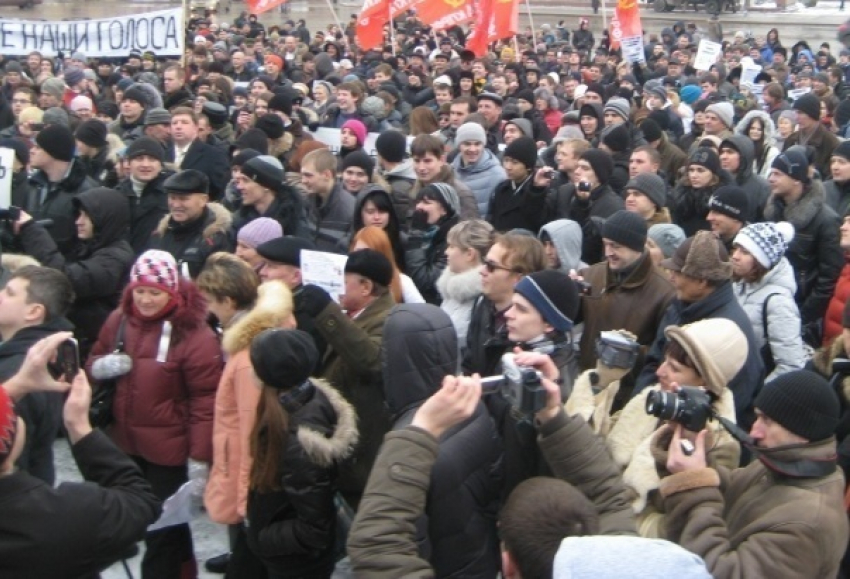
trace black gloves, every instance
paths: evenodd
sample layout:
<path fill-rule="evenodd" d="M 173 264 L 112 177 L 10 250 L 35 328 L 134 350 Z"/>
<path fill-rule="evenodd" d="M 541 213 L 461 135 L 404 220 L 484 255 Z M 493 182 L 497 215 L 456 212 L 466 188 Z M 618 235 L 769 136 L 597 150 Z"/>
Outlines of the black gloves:
<path fill-rule="evenodd" d="M 329 294 L 325 290 L 315 285 L 309 284 L 303 286 L 299 292 L 295 295 L 296 308 L 311 317 L 315 317 L 319 315 L 332 300 Z"/>
<path fill-rule="evenodd" d="M 410 229 L 423 232 L 428 229 L 428 215 L 425 211 L 417 210 L 412 214 Z"/>

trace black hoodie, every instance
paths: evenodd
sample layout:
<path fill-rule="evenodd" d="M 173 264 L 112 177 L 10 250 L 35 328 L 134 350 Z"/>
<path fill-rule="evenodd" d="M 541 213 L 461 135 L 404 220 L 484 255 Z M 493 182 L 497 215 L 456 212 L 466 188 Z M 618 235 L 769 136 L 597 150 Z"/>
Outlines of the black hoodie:
<path fill-rule="evenodd" d="M 114 190 L 100 187 L 83 192 L 73 200 L 72 215 L 81 210 L 88 215 L 94 226 L 94 237 L 90 240 L 76 240 L 70 243 L 71 248 L 64 257 L 46 230 L 37 223 L 30 221 L 21 229 L 20 239 L 25 251 L 44 265 L 63 272 L 71 282 L 77 299 L 67 317 L 76 327 L 75 334 L 80 343 L 81 355 L 85 355 L 96 340 L 102 324 L 117 305 L 128 274 L 135 258 L 132 248 L 125 238 L 129 222 L 129 207 L 125 197 Z"/>
<path fill-rule="evenodd" d="M 437 577 L 494 577 L 500 566 L 499 545 L 496 529 L 496 516 L 502 476 L 502 448 L 494 424 L 483 404 L 479 404 L 469 419 L 445 433 L 439 440 L 439 453 L 431 474 L 426 511 L 417 525 L 420 554 L 428 559 Z M 458 363 L 457 333 L 448 315 L 436 306 L 425 304 L 404 304 L 395 307 L 386 319 L 382 356 L 384 394 L 396 431 L 410 424 L 417 409 L 440 388 L 443 378 L 457 373 Z"/>

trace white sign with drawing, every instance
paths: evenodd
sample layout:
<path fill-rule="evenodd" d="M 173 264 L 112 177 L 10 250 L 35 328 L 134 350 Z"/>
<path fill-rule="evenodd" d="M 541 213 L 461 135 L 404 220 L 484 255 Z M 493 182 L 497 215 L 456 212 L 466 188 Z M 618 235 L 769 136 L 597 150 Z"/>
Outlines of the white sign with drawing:
<path fill-rule="evenodd" d="M 14 150 L 9 148 L 0 148 L 0 208 L 5 209 L 11 206 L 11 192 L 13 177 L 13 165 L 15 154 Z"/>
<path fill-rule="evenodd" d="M 306 250 L 301 250 L 301 275 L 303 284 L 312 284 L 326 290 L 334 301 L 339 302 L 339 297 L 344 291 L 344 285 L 345 281 L 344 274 L 347 256 L 339 254 Z"/>
<path fill-rule="evenodd" d="M 719 43 L 710 41 L 705 39 L 701 39 L 698 46 L 698 51 L 694 63 L 694 67 L 696 70 L 707 71 L 718 61 L 718 58 L 722 52 L 722 45 Z"/>

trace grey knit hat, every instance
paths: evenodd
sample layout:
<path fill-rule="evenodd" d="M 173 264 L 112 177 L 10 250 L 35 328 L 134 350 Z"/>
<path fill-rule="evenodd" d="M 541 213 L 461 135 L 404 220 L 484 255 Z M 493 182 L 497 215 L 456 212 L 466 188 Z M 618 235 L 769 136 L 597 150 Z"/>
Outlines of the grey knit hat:
<path fill-rule="evenodd" d="M 643 194 L 647 197 L 656 205 L 659 210 L 666 206 L 667 198 L 667 187 L 663 180 L 657 174 L 651 173 L 642 173 L 630 179 L 626 185 L 625 190 L 633 189 Z"/>
<path fill-rule="evenodd" d="M 734 108 L 732 104 L 728 102 L 719 102 L 711 105 L 706 108 L 706 113 L 714 113 L 729 129 L 734 128 Z"/>
<path fill-rule="evenodd" d="M 433 183 L 421 189 L 417 196 L 417 202 L 422 199 L 429 199 L 439 202 L 450 216 L 459 214 L 461 209 L 460 204 L 459 195 L 454 187 L 445 183 Z"/>
<path fill-rule="evenodd" d="M 472 122 L 468 122 L 461 125 L 456 132 L 455 143 L 460 144 L 467 141 L 475 141 L 483 143 L 486 143 L 486 135 L 484 129 L 480 124 Z"/>
<path fill-rule="evenodd" d="M 628 122 L 630 118 L 631 110 L 629 103 L 626 99 L 618 97 L 613 97 L 607 101 L 607 102 L 604 106 L 603 112 L 607 112 L 612 111 Z"/>
<path fill-rule="evenodd" d="M 657 224 L 650 227 L 647 236 L 658 246 L 665 258 L 670 258 L 687 237 L 684 232 L 678 225 L 672 224 Z"/>
<path fill-rule="evenodd" d="M 154 108 L 146 113 L 144 123 L 145 126 L 169 124 L 171 123 L 171 115 L 169 111 L 163 108 Z"/>

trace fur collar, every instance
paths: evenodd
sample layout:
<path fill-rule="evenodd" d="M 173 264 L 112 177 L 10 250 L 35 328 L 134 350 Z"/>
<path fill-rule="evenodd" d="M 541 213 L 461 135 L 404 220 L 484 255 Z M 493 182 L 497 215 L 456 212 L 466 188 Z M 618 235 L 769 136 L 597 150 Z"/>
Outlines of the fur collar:
<path fill-rule="evenodd" d="M 839 334 L 828 348 L 823 348 L 816 351 L 812 359 L 812 363 L 820 374 L 828 379 L 832 376 L 832 363 L 837 358 L 844 358 L 848 357 L 845 351 L 843 334 Z M 844 401 L 850 401 L 850 377 L 846 377 L 842 379 L 841 388 L 841 393 L 844 397 Z"/>
<path fill-rule="evenodd" d="M 451 300 L 462 303 L 473 301 L 482 292 L 481 280 L 479 272 L 477 267 L 461 273 L 457 273 L 451 272 L 447 266 L 440 276 L 437 282 L 437 289 L 444 300 Z"/>
<path fill-rule="evenodd" d="M 319 379 L 311 379 L 315 387 L 326 396 L 336 414 L 336 425 L 330 437 L 312 428 L 307 424 L 300 424 L 297 428 L 297 437 L 300 444 L 311 461 L 322 467 L 329 467 L 336 461 L 344 459 L 351 454 L 359 439 L 355 412 L 350 403 L 345 400 L 341 394 L 329 385 L 326 381 Z"/>
<path fill-rule="evenodd" d="M 229 232 L 232 222 L 232 215 L 224 206 L 216 202 L 209 202 L 206 207 L 210 210 L 211 219 L 204 229 L 203 234 L 203 239 L 208 239 L 217 234 Z M 160 221 L 157 228 L 157 235 L 164 236 L 168 229 L 170 215 L 166 214 Z"/>
<path fill-rule="evenodd" d="M 229 328 L 225 330 L 222 343 L 224 351 L 231 356 L 249 347 L 254 337 L 266 329 L 279 328 L 292 316 L 293 306 L 293 300 L 291 292 L 287 286 L 279 281 L 268 281 L 259 286 L 257 304 Z"/>
<path fill-rule="evenodd" d="M 772 194 L 769 199 L 764 211 L 765 220 L 777 222 L 784 220 L 790 222 L 798 231 L 807 226 L 820 212 L 824 203 L 824 194 L 822 182 L 815 178 L 810 184 L 804 187 L 804 193 L 796 202 L 786 205 Z"/>

